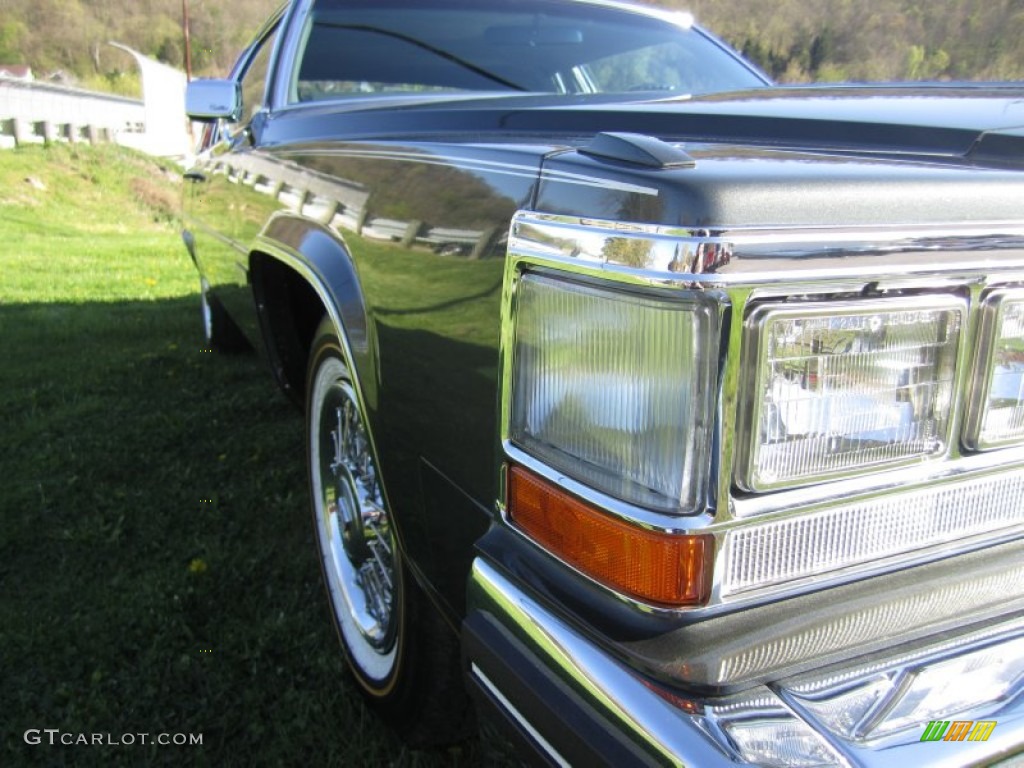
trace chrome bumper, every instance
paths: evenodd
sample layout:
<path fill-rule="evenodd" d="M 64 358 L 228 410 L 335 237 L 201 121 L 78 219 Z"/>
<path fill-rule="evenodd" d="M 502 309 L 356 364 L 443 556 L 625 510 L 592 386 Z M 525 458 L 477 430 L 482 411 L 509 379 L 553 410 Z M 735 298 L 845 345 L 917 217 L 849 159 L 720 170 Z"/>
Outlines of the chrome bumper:
<path fill-rule="evenodd" d="M 713 697 L 670 688 L 644 676 L 601 649 L 484 557 L 477 557 L 470 576 L 468 614 L 463 626 L 464 652 L 470 686 L 479 701 L 499 715 L 541 760 L 553 765 L 687 765 L 702 766 L 781 765 L 758 752 L 759 744 L 770 744 L 757 729 L 766 724 L 807 747 L 808 760 L 788 764 L 886 767 L 992 765 L 1024 750 L 1024 696 L 1019 696 L 1024 676 L 1024 619 L 1008 620 L 957 638 L 938 638 L 934 646 L 904 657 L 881 654 L 857 661 L 857 666 L 835 667 L 755 686 L 736 695 Z M 963 673 L 960 685 L 992 685 L 992 680 L 1005 678 L 1006 684 L 993 700 L 977 701 L 953 714 L 929 715 L 917 725 L 893 719 L 900 713 L 930 711 L 919 702 L 938 701 L 951 691 L 922 685 L 944 672 Z M 952 724 L 982 721 L 995 724 L 984 740 L 971 740 L 964 725 L 952 725 L 952 734 L 965 734 L 964 739 L 922 740 L 931 716 Z M 863 717 L 853 721 L 836 715 L 838 702 L 854 694 L 864 698 Z"/>

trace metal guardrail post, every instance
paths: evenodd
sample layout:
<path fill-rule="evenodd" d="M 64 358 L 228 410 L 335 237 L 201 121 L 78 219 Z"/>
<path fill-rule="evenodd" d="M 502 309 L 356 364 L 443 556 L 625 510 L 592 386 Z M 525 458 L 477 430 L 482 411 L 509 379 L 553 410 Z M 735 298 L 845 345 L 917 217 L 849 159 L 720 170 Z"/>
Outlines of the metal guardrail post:
<path fill-rule="evenodd" d="M 491 246 L 499 231 L 497 227 L 491 227 L 483 231 L 477 239 L 468 257 L 471 260 L 477 260 L 483 257 Z"/>
<path fill-rule="evenodd" d="M 16 147 L 22 145 L 30 141 L 32 130 L 32 124 L 20 118 L 14 117 L 14 135 Z"/>
<path fill-rule="evenodd" d="M 418 220 L 411 220 L 408 224 L 403 235 L 402 236 L 400 242 L 401 247 L 406 248 L 410 247 L 415 241 L 417 237 L 420 233 L 423 227 L 423 222 Z"/>

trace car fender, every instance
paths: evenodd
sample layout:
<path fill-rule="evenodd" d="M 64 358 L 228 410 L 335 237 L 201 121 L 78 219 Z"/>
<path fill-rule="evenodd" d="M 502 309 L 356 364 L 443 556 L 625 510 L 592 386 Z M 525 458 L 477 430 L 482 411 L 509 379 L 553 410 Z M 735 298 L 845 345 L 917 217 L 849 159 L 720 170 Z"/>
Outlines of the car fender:
<path fill-rule="evenodd" d="M 280 320 L 273 315 L 275 308 L 268 300 L 268 291 L 272 289 L 262 278 L 263 272 L 257 262 L 264 257 L 270 257 L 296 274 L 315 295 L 338 331 L 363 406 L 368 414 L 376 410 L 379 375 L 372 326 L 369 322 L 364 295 L 350 254 L 344 242 L 336 233 L 319 223 L 288 212 L 279 212 L 271 217 L 252 245 L 250 253 L 250 268 L 253 279 L 254 296 L 271 365 L 280 383 L 286 390 L 295 389 L 295 381 L 282 381 L 282 376 L 289 375 L 280 358 L 282 351 L 272 340 L 281 333 L 273 326 Z"/>

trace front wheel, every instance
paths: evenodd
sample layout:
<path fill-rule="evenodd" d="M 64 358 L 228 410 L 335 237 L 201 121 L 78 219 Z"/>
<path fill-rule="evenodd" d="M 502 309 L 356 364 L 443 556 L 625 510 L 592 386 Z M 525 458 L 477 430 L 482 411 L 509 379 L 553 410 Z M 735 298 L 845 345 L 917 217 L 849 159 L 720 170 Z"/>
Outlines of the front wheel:
<path fill-rule="evenodd" d="M 313 520 L 325 585 L 348 665 L 366 699 L 412 745 L 423 746 L 450 743 L 464 736 L 470 722 L 468 700 L 462 687 L 454 632 L 448 629 L 407 572 L 382 487 L 364 413 L 338 337 L 328 318 L 321 323 L 312 348 L 307 380 L 307 429 L 308 461 Z"/>

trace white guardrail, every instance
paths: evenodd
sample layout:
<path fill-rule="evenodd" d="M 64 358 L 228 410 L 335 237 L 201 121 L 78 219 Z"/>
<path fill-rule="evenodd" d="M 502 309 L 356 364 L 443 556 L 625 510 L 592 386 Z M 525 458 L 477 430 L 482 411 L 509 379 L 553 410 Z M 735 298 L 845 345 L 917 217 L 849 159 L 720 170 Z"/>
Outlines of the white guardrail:
<path fill-rule="evenodd" d="M 93 143 L 100 141 L 114 141 L 128 134 L 142 135 L 145 131 L 145 109 L 142 101 L 40 83 L 0 80 L 0 147 L 12 147 L 26 143 L 65 140 L 73 142 L 87 140 Z"/>
<path fill-rule="evenodd" d="M 189 153 L 188 129 L 184 109 L 185 74 L 180 71 L 118 45 L 134 57 L 142 73 L 143 100 L 133 99 L 42 82 L 0 78 L 0 149 L 14 147 L 21 144 L 54 141 L 114 142 L 156 155 L 167 156 L 182 156 Z"/>

